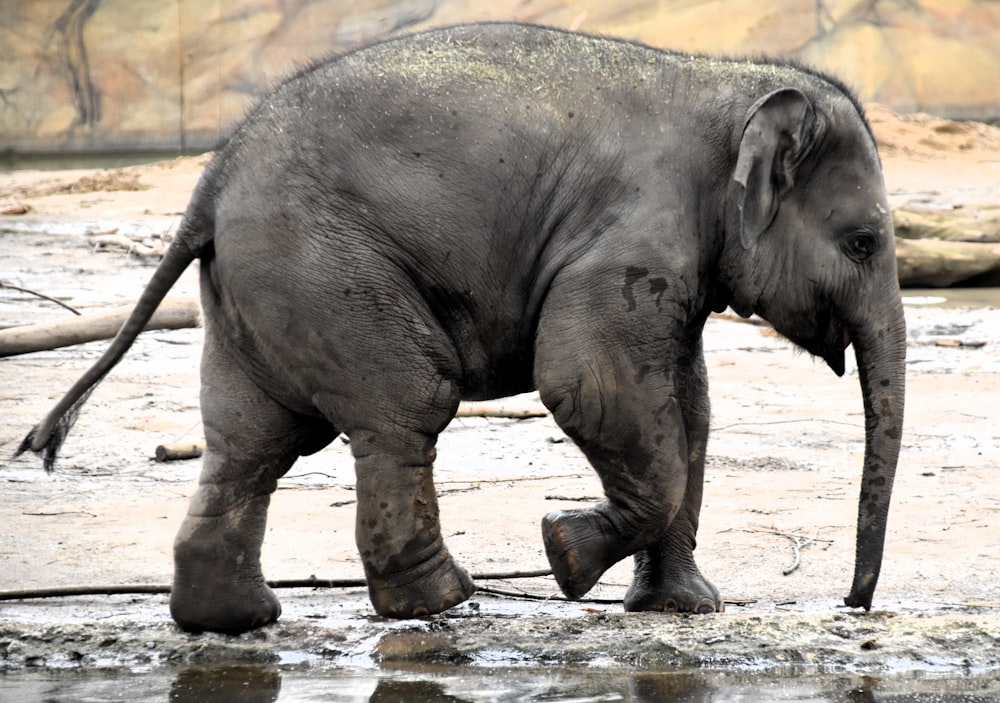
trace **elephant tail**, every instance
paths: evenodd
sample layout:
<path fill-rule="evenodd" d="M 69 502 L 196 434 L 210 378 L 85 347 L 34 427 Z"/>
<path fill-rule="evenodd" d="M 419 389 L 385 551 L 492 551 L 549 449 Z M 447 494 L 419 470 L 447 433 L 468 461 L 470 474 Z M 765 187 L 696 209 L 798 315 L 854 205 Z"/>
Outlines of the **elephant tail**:
<path fill-rule="evenodd" d="M 137 303 L 107 350 L 70 389 L 40 423 L 30 431 L 14 453 L 16 457 L 29 450 L 42 456 L 46 471 L 51 472 L 60 448 L 93 390 L 123 357 L 150 320 L 160 303 L 188 266 L 199 256 L 201 249 L 213 236 L 194 223 L 200 220 L 189 211 L 177 234 L 141 295 Z"/>

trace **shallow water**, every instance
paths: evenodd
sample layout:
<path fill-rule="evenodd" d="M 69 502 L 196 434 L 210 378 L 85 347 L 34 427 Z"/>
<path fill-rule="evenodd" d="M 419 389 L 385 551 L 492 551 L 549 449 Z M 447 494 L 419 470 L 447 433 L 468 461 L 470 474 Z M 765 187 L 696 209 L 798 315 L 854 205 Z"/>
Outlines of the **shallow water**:
<path fill-rule="evenodd" d="M 967 287 L 965 288 L 921 289 L 910 288 L 902 290 L 904 305 L 915 307 L 921 307 L 928 306 L 942 308 L 969 308 L 1000 307 L 1000 288 L 992 287 Z"/>
<path fill-rule="evenodd" d="M 888 703 L 981 703 L 1000 701 L 1000 673 L 954 677 L 915 675 L 878 677 L 837 674 L 792 672 L 672 671 L 665 672 L 609 669 L 565 669 L 462 667 L 423 667 L 416 669 L 317 670 L 309 668 L 240 666 L 158 669 L 152 672 L 76 670 L 0 673 L 0 701 L 26 701 L 103 703 L 112 701 L 194 703 L 278 702 L 283 703 L 329 702 L 432 703 L 543 701 L 554 703 L 595 703 L 609 701 L 709 703 L 771 703 L 776 702 L 827 703 L 881 702 Z"/>

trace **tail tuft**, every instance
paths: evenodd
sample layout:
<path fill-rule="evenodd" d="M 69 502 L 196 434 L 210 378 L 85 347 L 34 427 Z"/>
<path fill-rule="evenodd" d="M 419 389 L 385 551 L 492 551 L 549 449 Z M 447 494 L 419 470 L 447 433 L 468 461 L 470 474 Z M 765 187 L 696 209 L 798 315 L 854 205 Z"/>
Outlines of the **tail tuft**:
<path fill-rule="evenodd" d="M 91 388 L 80 397 L 73 404 L 55 423 L 47 432 L 40 429 L 45 425 L 45 421 L 31 429 L 14 453 L 14 458 L 18 457 L 28 451 L 42 456 L 44 469 L 48 474 L 53 471 L 57 456 L 66 438 L 76 421 L 93 388 Z"/>
<path fill-rule="evenodd" d="M 108 348 L 58 402 L 41 423 L 30 431 L 15 453 L 15 457 L 29 450 L 42 455 L 44 468 L 51 473 L 60 448 L 92 391 L 121 359 L 147 324 L 170 289 L 201 250 L 193 246 L 191 239 L 200 237 L 193 224 L 198 217 L 190 215 L 185 218 L 177 235 L 141 295 L 136 305 Z M 212 239 L 209 233 L 201 236 L 204 246 Z"/>

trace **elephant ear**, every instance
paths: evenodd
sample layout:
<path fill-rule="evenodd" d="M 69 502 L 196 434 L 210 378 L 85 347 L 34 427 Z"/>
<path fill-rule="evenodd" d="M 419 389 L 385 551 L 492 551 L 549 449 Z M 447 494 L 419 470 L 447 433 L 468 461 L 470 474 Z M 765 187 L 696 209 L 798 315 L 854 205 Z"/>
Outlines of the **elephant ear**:
<path fill-rule="evenodd" d="M 770 225 L 777 213 L 781 198 L 794 186 L 796 171 L 820 136 L 819 120 L 811 102 L 801 91 L 791 88 L 783 88 L 768 94 L 752 105 L 747 114 L 733 178 L 743 187 L 738 203 L 740 213 L 741 243 L 748 249 L 755 245 L 758 238 Z"/>

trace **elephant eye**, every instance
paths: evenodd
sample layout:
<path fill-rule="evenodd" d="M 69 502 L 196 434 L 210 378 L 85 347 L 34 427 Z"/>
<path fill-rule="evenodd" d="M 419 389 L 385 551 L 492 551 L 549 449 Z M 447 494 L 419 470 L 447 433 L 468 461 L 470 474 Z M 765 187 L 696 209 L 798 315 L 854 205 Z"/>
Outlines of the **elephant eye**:
<path fill-rule="evenodd" d="M 878 249 L 878 239 L 872 231 L 865 229 L 862 229 L 849 233 L 842 241 L 842 247 L 845 253 L 849 258 L 857 263 L 863 263 L 872 257 Z"/>

